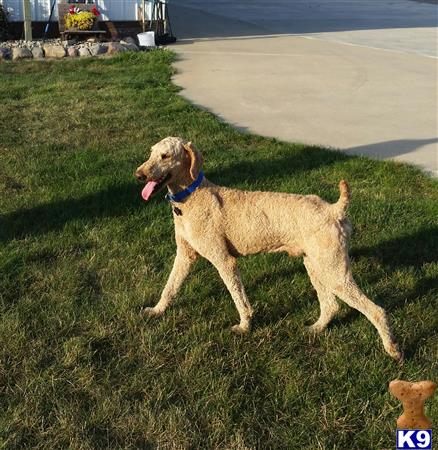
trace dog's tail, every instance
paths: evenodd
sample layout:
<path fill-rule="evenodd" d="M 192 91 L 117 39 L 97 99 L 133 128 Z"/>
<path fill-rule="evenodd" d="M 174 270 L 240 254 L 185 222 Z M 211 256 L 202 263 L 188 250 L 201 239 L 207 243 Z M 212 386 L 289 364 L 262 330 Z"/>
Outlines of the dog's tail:
<path fill-rule="evenodd" d="M 350 190 L 349 186 L 345 180 L 341 180 L 339 184 L 340 196 L 338 200 L 333 206 L 333 211 L 337 217 L 337 218 L 342 219 L 345 217 L 345 214 L 350 201 Z"/>

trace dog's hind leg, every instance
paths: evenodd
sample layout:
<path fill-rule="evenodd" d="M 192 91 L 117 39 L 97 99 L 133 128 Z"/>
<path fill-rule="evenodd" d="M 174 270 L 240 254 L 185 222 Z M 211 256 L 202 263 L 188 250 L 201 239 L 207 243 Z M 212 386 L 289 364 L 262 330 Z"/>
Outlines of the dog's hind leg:
<path fill-rule="evenodd" d="M 313 325 L 309 327 L 311 332 L 318 333 L 324 330 L 340 309 L 340 306 L 335 296 L 332 291 L 324 286 L 317 277 L 309 259 L 305 257 L 303 261 L 312 284 L 316 291 L 320 306 L 320 315 L 317 321 Z"/>
<path fill-rule="evenodd" d="M 351 307 L 357 310 L 366 316 L 368 320 L 372 323 L 377 330 L 382 340 L 386 352 L 392 357 L 397 360 L 401 360 L 403 356 L 398 347 L 392 335 L 385 310 L 370 300 L 360 289 L 356 284 L 351 275 L 346 277 L 340 283 L 335 285 L 333 293 Z"/>
<path fill-rule="evenodd" d="M 153 307 L 143 308 L 143 314 L 151 317 L 161 315 L 173 301 L 187 276 L 193 263 L 199 256 L 197 253 L 188 243 L 178 236 L 176 236 L 177 246 L 177 251 L 173 267 L 160 299 L 158 303 Z"/>

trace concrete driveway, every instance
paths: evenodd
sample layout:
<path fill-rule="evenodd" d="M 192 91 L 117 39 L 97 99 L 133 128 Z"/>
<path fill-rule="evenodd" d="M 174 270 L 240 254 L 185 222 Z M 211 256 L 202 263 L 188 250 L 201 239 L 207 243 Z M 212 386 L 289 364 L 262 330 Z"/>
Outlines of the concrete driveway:
<path fill-rule="evenodd" d="M 432 0 L 417 1 L 411 0 L 278 0 L 269 2 L 258 0 L 173 0 L 170 4 L 171 23 L 179 41 L 173 48 L 179 55 L 174 82 L 184 88 L 182 94 L 195 103 L 208 109 L 234 125 L 262 135 L 276 137 L 283 140 L 329 146 L 357 154 L 385 159 L 389 158 L 416 164 L 438 176 L 437 86 L 437 4 Z"/>

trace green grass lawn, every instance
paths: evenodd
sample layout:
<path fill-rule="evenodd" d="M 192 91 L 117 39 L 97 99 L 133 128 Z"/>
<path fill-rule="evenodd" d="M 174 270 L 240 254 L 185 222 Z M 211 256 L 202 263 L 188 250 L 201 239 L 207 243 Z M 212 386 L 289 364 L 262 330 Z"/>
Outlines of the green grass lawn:
<path fill-rule="evenodd" d="M 0 448 L 11 449 L 331 449 L 395 449 L 395 421 L 401 413 L 400 403 L 389 395 L 387 385 L 394 377 L 411 380 L 437 379 L 438 215 L 438 183 L 409 166 L 348 157 L 341 153 L 244 134 L 184 101 L 171 81 L 171 52 L 158 51 L 98 59 L 9 63 L 0 64 Z M 256 313 L 251 334 L 236 337 L 228 329 L 238 321 L 234 304 L 214 268 L 204 261 L 197 263 L 174 306 L 161 319 L 145 320 L 140 316 L 141 307 L 157 302 L 172 265 L 175 248 L 171 210 L 161 194 L 147 204 L 140 199 L 140 187 L 132 176 L 135 169 L 146 157 L 151 145 L 170 134 L 193 140 L 205 156 L 205 175 L 215 183 L 247 189 L 317 194 L 329 201 L 338 199 L 338 181 L 345 177 L 353 190 L 349 214 L 354 226 L 351 248 L 354 275 L 362 289 L 388 312 L 395 333 L 407 357 L 402 367 L 385 354 L 376 330 L 364 317 L 346 307 L 325 333 L 313 339 L 305 330 L 319 315 L 318 301 L 300 259 L 279 255 L 259 255 L 240 260 L 241 274 Z M 438 395 L 427 403 L 427 415 L 438 421 Z"/>

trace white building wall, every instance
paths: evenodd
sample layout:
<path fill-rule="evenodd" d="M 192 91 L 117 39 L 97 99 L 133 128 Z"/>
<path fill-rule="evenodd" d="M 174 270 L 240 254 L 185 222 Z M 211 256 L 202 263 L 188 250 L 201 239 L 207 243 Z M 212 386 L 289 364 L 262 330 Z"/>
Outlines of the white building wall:
<path fill-rule="evenodd" d="M 138 12 L 139 6 L 141 6 L 138 1 L 134 1 L 114 0 L 94 0 L 97 6 L 102 15 L 101 20 L 110 20 L 114 21 L 129 20 L 138 20 L 142 16 Z"/>
<path fill-rule="evenodd" d="M 141 20 L 141 12 L 142 0 L 94 0 L 94 1 L 102 15 L 100 20 L 123 21 L 128 21 Z M 50 15 L 50 10 L 53 0 L 30 0 L 32 19 L 34 21 L 47 21 Z M 23 0 L 0 0 L 5 7 L 9 14 L 9 20 L 13 22 L 16 21 L 23 21 Z M 146 18 L 150 18 L 152 3 L 146 1 Z M 55 4 L 52 21 L 57 21 L 57 7 Z"/>
<path fill-rule="evenodd" d="M 31 0 L 31 10 L 32 20 L 39 21 L 43 21 L 48 19 L 50 12 L 50 4 L 51 0 Z M 2 2 L 9 15 L 9 21 L 23 21 L 23 0 L 3 0 Z"/>
<path fill-rule="evenodd" d="M 94 1 L 102 15 L 102 20 L 121 21 L 128 21 L 141 20 L 141 14 L 142 0 L 94 0 Z M 152 6 L 151 2 L 146 1 L 146 18 L 150 17 Z"/>

